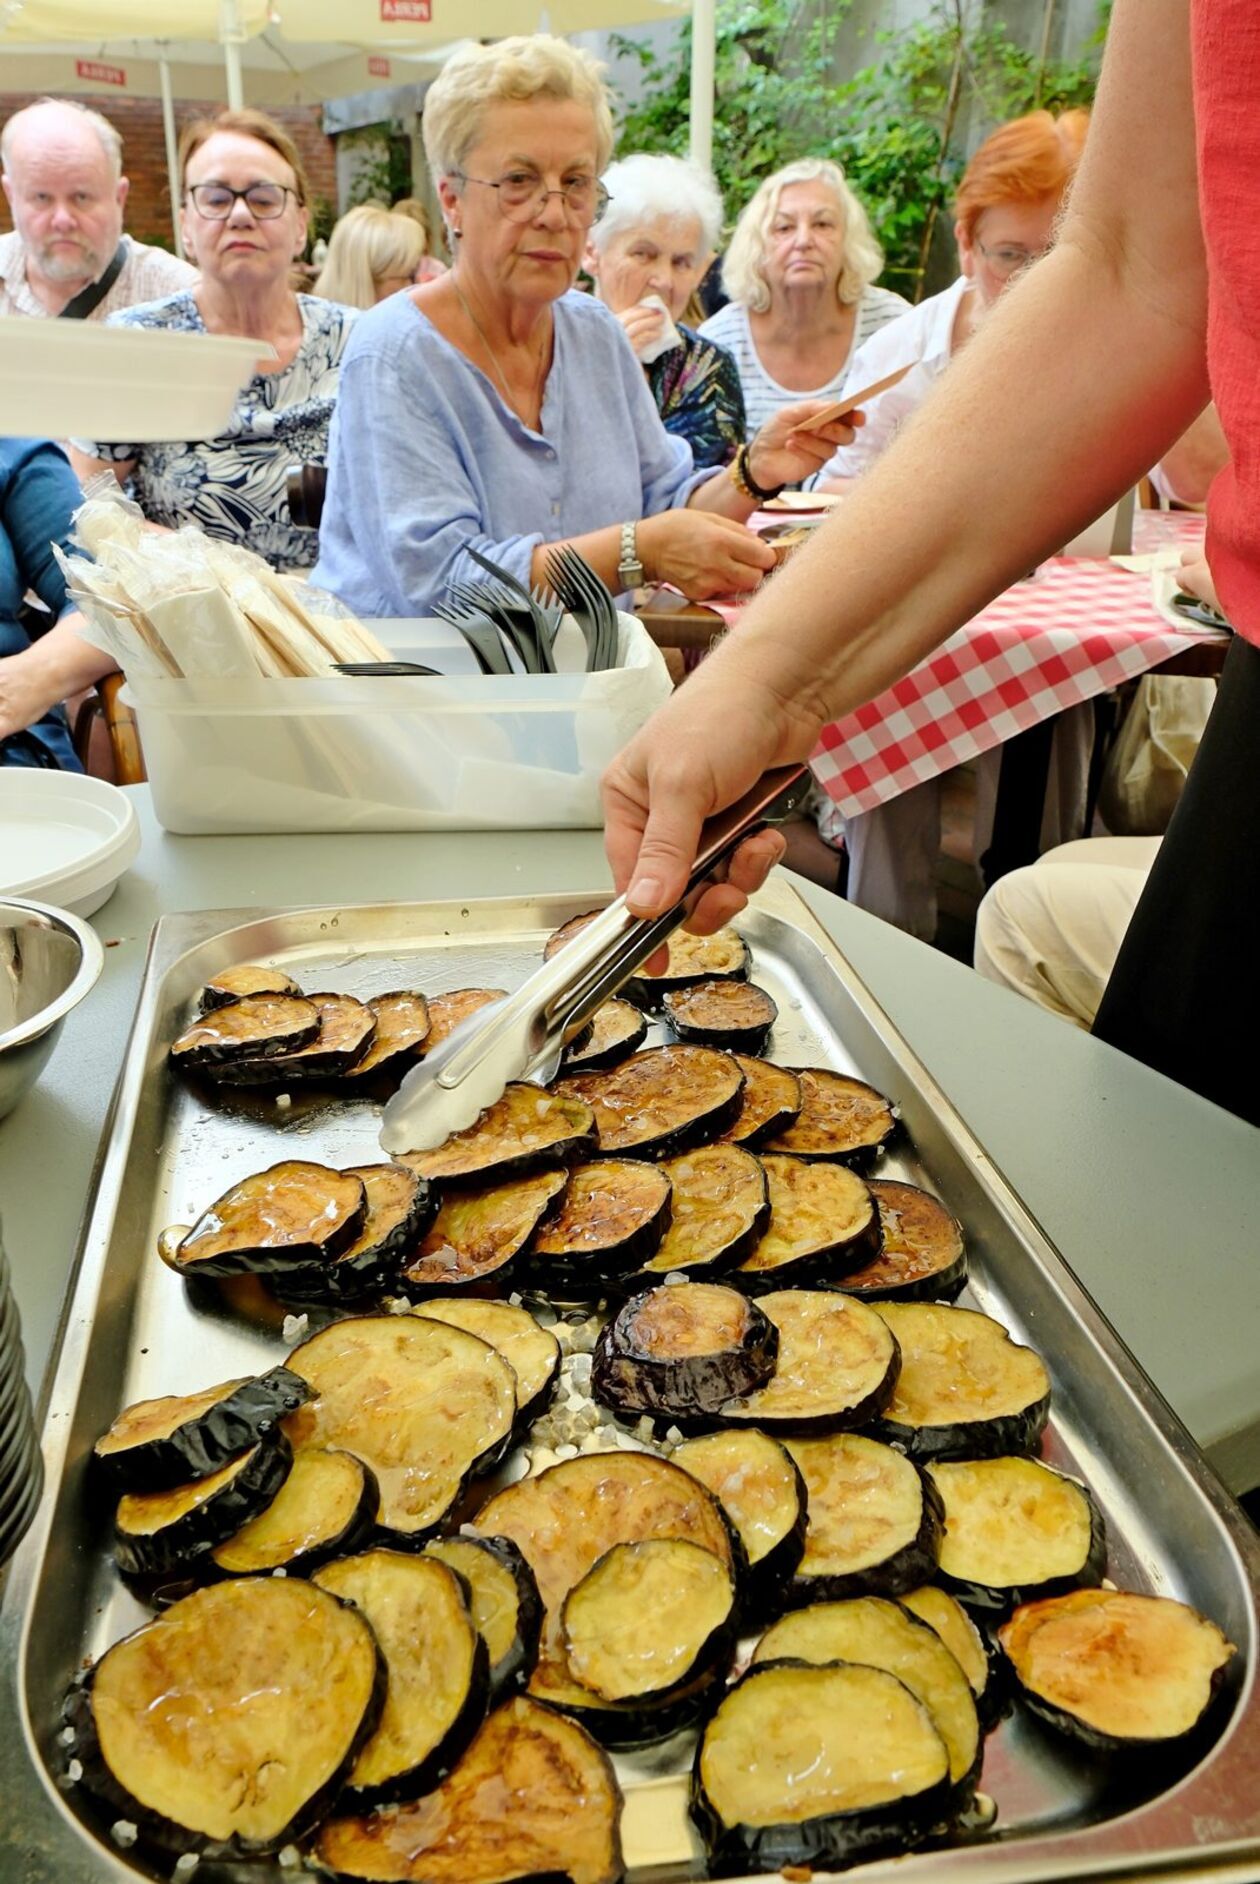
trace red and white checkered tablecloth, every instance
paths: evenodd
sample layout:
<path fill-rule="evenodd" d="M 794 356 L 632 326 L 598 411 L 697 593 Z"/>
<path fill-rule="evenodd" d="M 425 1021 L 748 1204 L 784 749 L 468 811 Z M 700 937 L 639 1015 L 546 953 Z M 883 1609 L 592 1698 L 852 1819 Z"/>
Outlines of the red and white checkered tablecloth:
<path fill-rule="evenodd" d="M 845 719 L 826 727 L 810 763 L 819 783 L 845 816 L 869 811 L 1049 717 L 1138 676 L 1206 637 L 1211 631 L 1173 630 L 1152 604 L 1150 575 L 1126 572 L 1105 560 L 1056 558 L 1002 595 L 900 682 Z M 1201 516 L 1141 512 L 1134 531 L 1134 552 L 1196 542 L 1204 530 Z"/>

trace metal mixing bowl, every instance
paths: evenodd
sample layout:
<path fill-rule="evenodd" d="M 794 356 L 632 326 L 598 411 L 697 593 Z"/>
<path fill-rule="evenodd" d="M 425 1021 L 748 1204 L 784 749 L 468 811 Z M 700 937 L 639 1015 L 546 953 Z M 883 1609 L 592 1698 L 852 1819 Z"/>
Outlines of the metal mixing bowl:
<path fill-rule="evenodd" d="M 0 898 L 0 1119 L 10 1112 L 35 1082 L 52 1051 L 65 1018 L 91 990 L 101 973 L 104 957 L 101 943 L 89 925 L 71 914 L 37 902 L 14 898 Z"/>

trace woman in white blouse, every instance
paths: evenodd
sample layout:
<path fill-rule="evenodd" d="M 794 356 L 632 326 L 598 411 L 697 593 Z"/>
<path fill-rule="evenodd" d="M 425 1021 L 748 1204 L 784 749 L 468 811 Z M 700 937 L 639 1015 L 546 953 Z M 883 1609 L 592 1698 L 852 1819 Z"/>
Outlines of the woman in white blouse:
<path fill-rule="evenodd" d="M 740 371 L 749 436 L 778 409 L 805 398 L 838 397 L 855 352 L 870 336 L 909 307 L 902 296 L 873 285 L 883 266 L 883 256 L 862 206 L 838 165 L 825 159 L 805 159 L 781 168 L 762 183 L 739 217 L 723 265 L 723 283 L 732 300 L 698 330 L 734 355 Z"/>

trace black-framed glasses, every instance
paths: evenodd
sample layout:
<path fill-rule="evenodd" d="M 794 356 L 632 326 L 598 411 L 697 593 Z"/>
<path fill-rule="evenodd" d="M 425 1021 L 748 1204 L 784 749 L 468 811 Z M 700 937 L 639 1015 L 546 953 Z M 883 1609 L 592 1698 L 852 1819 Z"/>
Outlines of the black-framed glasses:
<path fill-rule="evenodd" d="M 452 175 L 463 182 L 490 188 L 497 192 L 501 213 L 509 220 L 522 223 L 531 221 L 544 210 L 551 196 L 560 195 L 570 216 L 575 221 L 594 223 L 601 219 L 610 200 L 608 192 L 597 177 L 582 175 L 556 189 L 549 189 L 536 172 L 510 171 L 498 180 L 479 179 L 455 170 Z"/>
<path fill-rule="evenodd" d="M 256 221 L 277 219 L 284 213 L 287 196 L 300 201 L 297 190 L 261 180 L 240 191 L 222 183 L 210 182 L 189 186 L 185 193 L 200 216 L 208 220 L 226 220 L 231 214 L 237 201 L 243 199 Z"/>
<path fill-rule="evenodd" d="M 998 244 L 990 247 L 977 240 L 975 246 L 988 263 L 995 274 L 1005 280 L 1023 272 L 1045 256 L 1052 245 L 1033 250 L 1014 244 Z"/>

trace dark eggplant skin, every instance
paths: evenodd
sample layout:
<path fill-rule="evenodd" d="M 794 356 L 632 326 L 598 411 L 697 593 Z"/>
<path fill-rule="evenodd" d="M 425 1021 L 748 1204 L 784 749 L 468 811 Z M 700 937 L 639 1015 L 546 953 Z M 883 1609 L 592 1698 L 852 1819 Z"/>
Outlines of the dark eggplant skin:
<path fill-rule="evenodd" d="M 603 1005 L 615 1011 L 617 1021 L 624 1030 L 617 1037 L 609 1038 L 609 1029 L 600 1029 L 600 1009 L 594 1017 L 585 1040 L 580 1037 L 569 1043 L 561 1060 L 564 1072 L 587 1072 L 608 1070 L 641 1048 L 647 1035 L 648 1023 L 646 1016 L 627 1001 L 615 997 Z"/>
<path fill-rule="evenodd" d="M 904 1423 L 883 1415 L 864 1428 L 870 1435 L 920 1461 L 955 1461 L 1035 1454 L 1049 1417 L 1050 1393 L 1020 1411 L 983 1420 L 961 1421 L 947 1425 L 919 1426 Z"/>
<path fill-rule="evenodd" d="M 293 1083 L 311 1083 L 337 1080 L 352 1070 L 366 1056 L 375 1036 L 376 1018 L 368 1006 L 351 996 L 321 991 L 307 994 L 304 998 L 316 1008 L 321 1026 L 315 1040 L 297 1051 L 276 1057 L 265 1055 L 250 1059 L 223 1061 L 212 1069 L 212 1076 L 222 1085 L 283 1087 Z"/>
<path fill-rule="evenodd" d="M 543 1618 L 543 1606 L 534 1574 L 518 1547 L 507 1537 L 459 1537 L 430 1541 L 423 1554 L 434 1556 L 462 1575 L 456 1557 L 444 1554 L 446 1547 L 454 1545 L 484 1552 L 507 1570 L 515 1584 L 517 1601 L 515 1635 L 509 1651 L 489 1666 L 489 1711 L 526 1687 L 537 1661 Z M 465 1576 L 470 1592 L 470 1608 L 476 1604 L 470 1577 Z"/>
<path fill-rule="evenodd" d="M 1105 1519 L 1088 1486 L 1066 1474 L 1058 1473 L 1065 1478 L 1086 1498 L 1090 1516 L 1090 1531 L 1086 1557 L 1077 1572 L 1039 1582 L 1008 1587 L 992 1586 L 951 1574 L 938 1564 L 934 1574 L 930 1572 L 917 1581 L 935 1580 L 981 1622 L 991 1626 L 1025 1604 L 1068 1593 L 1074 1589 L 1095 1586 L 1101 1581 L 1106 1565 L 1107 1548 Z"/>
<path fill-rule="evenodd" d="M 63 1722 L 76 1734 L 70 1753 L 82 1769 L 82 1786 L 95 1806 L 103 1807 L 107 1824 L 121 1820 L 136 1825 L 140 1845 L 163 1856 L 195 1852 L 207 1858 L 242 1859 L 277 1850 L 311 1833 L 326 1818 L 359 1754 L 379 1725 L 387 1690 L 387 1669 L 373 1637 L 375 1676 L 371 1696 L 357 1730 L 340 1765 L 305 1803 L 300 1813 L 273 1839 L 261 1845 L 235 1838 L 220 1842 L 209 1840 L 144 1805 L 119 1782 L 104 1758 L 91 1705 L 92 1686 L 99 1662 L 71 1687 L 62 1710 Z M 361 1623 L 371 1638 L 369 1625 Z"/>
<path fill-rule="evenodd" d="M 883 1561 L 846 1574 L 810 1574 L 798 1569 L 782 1596 L 783 1608 L 793 1609 L 824 1601 L 842 1600 L 863 1595 L 896 1597 L 938 1577 L 940 1547 L 944 1526 L 943 1500 L 929 1476 L 917 1467 L 922 1498 L 921 1521 L 915 1537 Z M 940 1575 L 941 1583 L 948 1586 L 948 1580 Z"/>
<path fill-rule="evenodd" d="M 251 1456 L 226 1486 L 163 1529 L 150 1534 L 126 1532 L 116 1520 L 114 1539 L 115 1560 L 123 1574 L 141 1577 L 167 1574 L 194 1565 L 264 1509 L 280 1490 L 291 1469 L 293 1452 L 281 1428 L 273 1427 L 255 1441 Z"/>
<path fill-rule="evenodd" d="M 339 1804 L 351 1812 L 360 1812 L 409 1801 L 433 1789 L 452 1769 L 468 1746 L 486 1716 L 489 1690 L 489 1663 L 485 1640 L 478 1635 L 465 1701 L 458 1717 L 438 1747 L 422 1763 L 376 1787 L 356 1787 L 346 1782 L 341 1791 Z"/>
<path fill-rule="evenodd" d="M 585 1100 L 594 1110 L 599 1154 L 612 1157 L 663 1160 L 719 1137 L 737 1118 L 743 1106 L 744 1076 L 733 1057 L 714 1049 L 675 1044 L 644 1049 L 605 1073 L 578 1073 L 556 1081 L 551 1090 Z M 625 1142 L 630 1119 L 639 1128 L 636 1136 Z M 643 1123 L 650 1116 L 652 1130 Z"/>
<path fill-rule="evenodd" d="M 203 986 L 200 997 L 200 1013 L 205 1014 L 239 999 L 248 994 L 262 994 L 303 996 L 303 991 L 291 977 L 279 970 L 268 970 L 251 964 L 239 964 L 222 971 Z"/>
<path fill-rule="evenodd" d="M 230 1551 L 239 1533 L 214 1548 L 209 1557 L 199 1560 L 199 1567 L 224 1576 L 260 1574 L 269 1574 L 281 1567 L 287 1575 L 307 1577 L 334 1557 L 351 1554 L 361 1548 L 374 1530 L 379 1510 L 380 1495 L 378 1482 L 370 1467 L 353 1455 L 347 1454 L 360 1473 L 361 1487 L 358 1502 L 348 1521 L 336 1535 L 327 1537 L 312 1548 L 299 1552 L 275 1564 L 236 1568 L 221 1561 L 222 1553 Z M 277 1497 L 293 1482 L 291 1473 Z M 294 1467 L 299 1467 L 303 1454 L 295 1454 Z M 311 1449 L 311 1453 L 325 1449 Z"/>
<path fill-rule="evenodd" d="M 598 1158 L 575 1168 L 556 1211 L 537 1227 L 529 1247 L 527 1274 L 533 1287 L 602 1295 L 609 1279 L 636 1268 L 655 1253 L 671 1221 L 671 1184 L 659 1168 L 635 1158 Z M 595 1244 L 587 1239 L 597 1233 L 603 1240 Z"/>
<path fill-rule="evenodd" d="M 883 1248 L 869 1265 L 845 1277 L 844 1289 L 867 1300 L 953 1302 L 967 1282 L 968 1267 L 962 1230 L 939 1200 L 916 1187 L 895 1180 L 871 1178 L 867 1183 L 879 1211 Z M 925 1273 L 916 1273 L 915 1254 L 927 1239 L 929 1244 L 944 1240 L 952 1236 L 952 1247 L 943 1252 L 952 1259 Z M 930 1235 L 921 1228 L 915 1241 L 913 1218 L 937 1227 Z M 913 1215 L 909 1244 L 902 1226 L 906 1213 Z"/>
<path fill-rule="evenodd" d="M 345 1251 L 360 1235 L 367 1213 L 366 1191 L 360 1179 L 347 1180 L 347 1174 L 306 1160 L 284 1160 L 237 1182 L 204 1211 L 168 1257 L 160 1245 L 160 1252 L 176 1272 L 187 1277 L 219 1277 L 313 1267 Z M 319 1212 L 309 1212 L 297 1220 L 307 1235 L 307 1241 L 278 1243 L 253 1242 L 243 1235 L 215 1255 L 198 1255 L 196 1243 L 213 1239 L 221 1222 L 220 1207 L 243 1192 L 270 1185 L 271 1198 L 296 1173 L 295 1186 L 328 1184 Z M 327 1215 L 327 1198 L 341 1193 L 346 1202 L 335 1225 L 322 1225 L 319 1217 Z M 274 1221 L 268 1212 L 265 1221 Z"/>
<path fill-rule="evenodd" d="M 714 1690 L 718 1687 L 720 1670 L 712 1666 L 681 1690 L 674 1690 L 662 1699 L 613 1704 L 600 1702 L 592 1695 L 585 1704 L 576 1685 L 567 1691 L 563 1700 L 549 1700 L 544 1696 L 533 1696 L 583 1727 L 600 1746 L 611 1752 L 631 1752 L 660 1743 L 696 1726 L 709 1712 Z"/>
<path fill-rule="evenodd" d="M 773 1874 L 794 1867 L 831 1872 L 838 1866 L 903 1853 L 925 1839 L 949 1815 L 951 1787 L 948 1772 L 940 1783 L 911 1798 L 901 1797 L 883 1806 L 768 1826 L 726 1825 L 706 1796 L 701 1773 L 703 1734 L 695 1751 L 691 1774 L 689 1811 L 707 1847 L 709 1876 L 716 1878 L 754 1873 Z M 723 1700 L 767 1670 L 810 1667 L 809 1663 L 787 1657 L 754 1665 L 724 1692 Z"/>
<path fill-rule="evenodd" d="M 367 1197 L 367 1216 L 357 1239 L 338 1256 L 308 1268 L 304 1265 L 272 1278 L 278 1295 L 296 1302 L 358 1302 L 390 1290 L 400 1268 L 436 1214 L 439 1202 L 432 1186 L 402 1165 L 364 1165 L 348 1167 L 346 1174 L 361 1178 Z M 410 1179 L 415 1188 L 407 1212 L 374 1236 L 374 1187 L 384 1173 L 390 1174 L 383 1182 L 398 1181 L 394 1174 Z"/>
<path fill-rule="evenodd" d="M 441 1147 L 401 1153 L 398 1160 L 432 1182 L 454 1188 L 496 1186 L 514 1178 L 564 1166 L 597 1152 L 597 1130 L 593 1112 L 578 1096 L 554 1087 L 550 1095 L 527 1083 L 511 1082 L 501 1098 L 483 1112 L 473 1126 L 453 1133 Z M 549 1097 L 564 1102 L 566 1129 L 562 1133 L 522 1150 L 495 1153 L 495 1129 L 511 1117 L 512 1109 L 536 1108 Z"/>
<path fill-rule="evenodd" d="M 171 1045 L 168 1057 L 172 1068 L 183 1071 L 212 1070 L 232 1060 L 271 1058 L 294 1052 L 316 1040 L 321 1025 L 318 1010 L 302 996 L 248 996 L 222 1005 L 192 1022 Z M 233 1038 L 228 1023 L 229 1014 L 242 1031 Z M 245 1021 L 257 1029 L 253 1037 L 243 1030 Z"/>
<path fill-rule="evenodd" d="M 727 980 L 672 989 L 663 996 L 662 1009 L 669 1026 L 680 1040 L 693 1044 L 708 1045 L 754 1057 L 763 1054 L 778 1014 L 777 1005 L 765 990 L 754 984 Z M 739 994 L 731 1004 L 742 998 L 750 1010 L 757 1009 L 758 1019 L 735 1022 L 728 1017 L 719 1022 L 696 1017 L 697 1000 L 711 987 L 716 990 L 725 986 L 739 989 Z"/>
<path fill-rule="evenodd" d="M 748 1328 L 738 1347 L 710 1353 L 671 1357 L 647 1354 L 635 1344 L 634 1328 L 641 1311 L 657 1291 L 649 1290 L 628 1300 L 601 1331 L 593 1352 L 591 1392 L 597 1402 L 630 1419 L 645 1414 L 662 1416 L 683 1426 L 696 1420 L 708 1426 L 729 1400 L 756 1390 L 773 1375 L 779 1351 L 779 1329 L 752 1300 L 745 1301 Z M 660 1286 L 684 1291 L 705 1285 L 686 1283 Z"/>
<path fill-rule="evenodd" d="M 166 1490 L 213 1474 L 312 1396 L 310 1387 L 297 1375 L 281 1365 L 245 1382 L 204 1412 L 165 1435 L 115 1453 L 93 1452 L 94 1463 L 118 1490 L 140 1492 Z"/>

